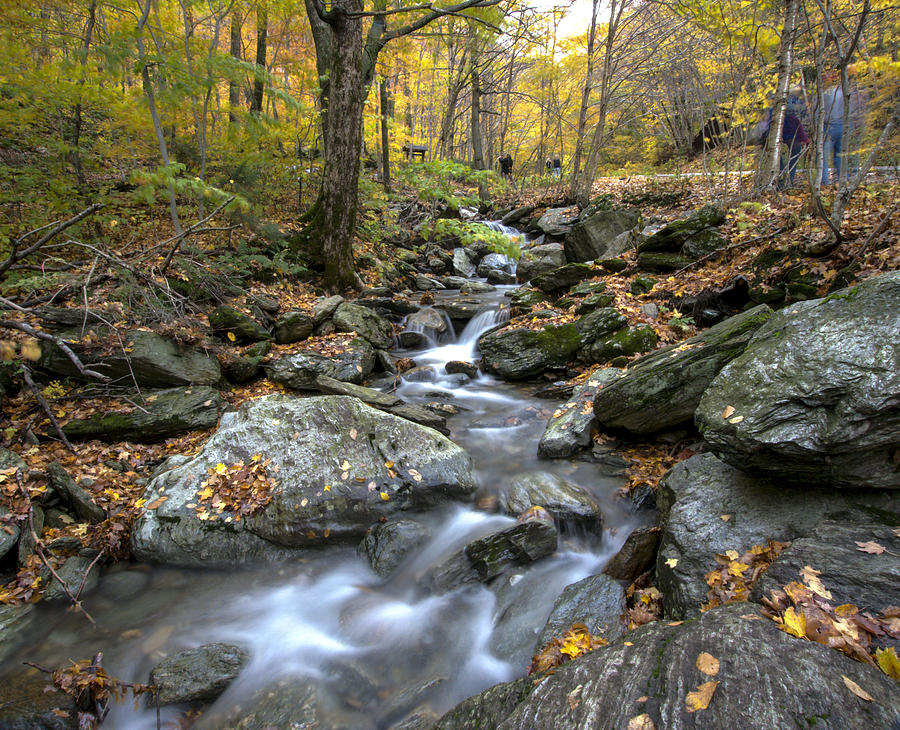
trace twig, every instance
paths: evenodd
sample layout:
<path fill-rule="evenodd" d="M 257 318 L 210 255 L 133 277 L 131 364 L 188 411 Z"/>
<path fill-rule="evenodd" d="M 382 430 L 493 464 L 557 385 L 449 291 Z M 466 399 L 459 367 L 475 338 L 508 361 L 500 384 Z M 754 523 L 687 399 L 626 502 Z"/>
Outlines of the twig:
<path fill-rule="evenodd" d="M 675 272 L 672 276 L 677 276 L 695 266 L 706 261 L 710 260 L 723 253 L 745 246 L 772 238 L 785 231 L 787 227 L 783 226 L 770 233 L 747 240 L 732 244 L 728 246 L 720 248 L 692 262 Z"/>
<path fill-rule="evenodd" d="M 166 256 L 160 268 L 159 275 L 164 275 L 174 256 L 180 247 L 184 239 L 188 236 L 197 231 L 197 229 L 212 218 L 225 207 L 233 201 L 236 196 L 231 196 L 206 217 L 174 237 L 174 244 Z"/>
<path fill-rule="evenodd" d="M 75 594 L 75 598 L 79 600 L 88 576 L 94 567 L 104 555 L 105 550 L 101 549 L 91 562 L 83 574 L 82 579 Z"/>
<path fill-rule="evenodd" d="M 28 503 L 28 511 L 27 515 L 29 532 L 35 544 L 35 553 L 44 566 L 48 569 L 52 576 L 57 580 L 77 611 L 81 612 L 89 621 L 92 625 L 96 627 L 96 623 L 92 616 L 86 611 L 77 597 L 72 594 L 65 582 L 58 574 L 52 566 L 44 554 L 42 542 L 35 532 L 33 520 L 33 508 L 30 496 L 25 488 L 22 477 L 22 470 L 21 468 L 16 471 L 17 486 L 19 490 Z"/>
<path fill-rule="evenodd" d="M 61 440 L 70 452 L 75 453 L 74 449 L 64 433 L 58 421 L 52 412 L 49 404 L 46 400 L 41 392 L 32 379 L 30 370 L 27 365 L 22 364 L 21 367 L 23 378 L 43 409 Z"/>
<path fill-rule="evenodd" d="M 862 256 L 866 251 L 871 242 L 881 234 L 886 229 L 893 214 L 900 210 L 900 204 L 894 206 L 891 210 L 884 215 L 879 223 L 870 234 L 851 259 L 848 266 L 854 265 Z"/>
<path fill-rule="evenodd" d="M 57 345 L 73 364 L 81 375 L 93 378 L 103 382 L 109 382 L 110 378 L 107 376 L 85 367 L 78 357 L 64 341 L 59 338 L 44 332 L 35 329 L 27 324 L 10 320 L 0 320 L 0 327 L 22 331 L 36 338 L 51 342 Z M 12 305 L 17 309 L 22 309 L 16 305 Z"/>

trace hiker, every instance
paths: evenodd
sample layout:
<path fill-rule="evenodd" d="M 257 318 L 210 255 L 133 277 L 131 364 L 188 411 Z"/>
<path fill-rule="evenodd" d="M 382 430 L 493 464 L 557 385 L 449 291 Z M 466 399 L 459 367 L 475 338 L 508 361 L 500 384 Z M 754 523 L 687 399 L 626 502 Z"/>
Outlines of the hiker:
<path fill-rule="evenodd" d="M 561 176 L 561 161 L 559 157 L 555 157 L 553 161 L 553 174 L 555 178 L 559 179 Z"/>
<path fill-rule="evenodd" d="M 499 158 L 500 169 L 502 176 L 507 178 L 511 177 L 513 166 L 513 160 L 508 153 L 506 155 Z"/>
<path fill-rule="evenodd" d="M 839 75 L 835 70 L 826 75 L 826 82 L 831 85 L 823 92 L 824 132 L 822 185 L 829 185 L 829 169 L 833 160 L 836 181 L 840 178 L 843 158 L 847 160 L 851 168 L 857 168 L 856 156 L 848 156 L 843 148 L 845 103 L 849 103 L 849 119 L 848 142 L 862 127 L 861 105 L 858 90 L 851 87 L 848 99 L 844 94 L 840 82 Z"/>

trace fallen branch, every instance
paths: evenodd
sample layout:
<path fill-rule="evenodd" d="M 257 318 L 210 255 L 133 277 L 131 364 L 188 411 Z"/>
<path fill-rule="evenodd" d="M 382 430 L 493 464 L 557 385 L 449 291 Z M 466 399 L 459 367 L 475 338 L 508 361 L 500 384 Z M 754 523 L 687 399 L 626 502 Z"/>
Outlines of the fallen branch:
<path fill-rule="evenodd" d="M 888 226 L 890 219 L 900 208 L 900 203 L 885 214 L 877 226 L 873 230 L 860 247 L 851 259 L 848 266 L 854 265 L 862 256 L 866 251 L 873 240 L 879 236 Z"/>
<path fill-rule="evenodd" d="M 178 250 L 186 237 L 198 231 L 201 226 L 212 218 L 235 199 L 235 196 L 231 196 L 207 216 L 203 219 L 194 224 L 173 238 L 174 244 L 166 256 L 160 268 L 160 275 L 164 275 L 172 260 L 175 254 Z"/>
<path fill-rule="evenodd" d="M 26 384 L 32 392 L 50 421 L 59 437 L 69 451 L 75 454 L 75 450 L 64 433 L 61 426 L 52 411 L 49 404 L 32 378 L 30 368 L 23 363 L 21 367 L 23 378 Z"/>
<path fill-rule="evenodd" d="M 773 238 L 786 230 L 788 226 L 783 226 L 770 233 L 747 240 L 732 244 L 718 249 L 692 262 L 675 272 L 672 276 L 677 276 L 699 264 L 712 259 L 723 253 L 725 253 L 734 249 L 746 246 Z"/>
<path fill-rule="evenodd" d="M 79 597 L 73 595 L 64 581 L 52 566 L 43 551 L 43 543 L 35 531 L 33 519 L 33 508 L 31 499 L 24 485 L 22 477 L 22 468 L 16 471 L 17 486 L 22 495 L 26 500 L 28 505 L 27 522 L 30 535 L 35 544 L 34 551 L 41 562 L 58 582 L 76 610 L 83 614 L 93 626 L 97 626 L 96 622 L 82 605 Z M 79 595 L 85 581 L 83 577 Z M 88 571 L 95 565 L 93 561 Z"/>

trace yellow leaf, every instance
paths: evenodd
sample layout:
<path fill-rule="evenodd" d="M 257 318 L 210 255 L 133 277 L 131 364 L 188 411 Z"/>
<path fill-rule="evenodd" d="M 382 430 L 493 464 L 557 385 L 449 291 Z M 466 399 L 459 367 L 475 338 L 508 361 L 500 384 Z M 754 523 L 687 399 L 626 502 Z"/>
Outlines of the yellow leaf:
<path fill-rule="evenodd" d="M 836 615 L 842 618 L 847 618 L 857 614 L 859 610 L 857 606 L 853 604 L 843 604 L 838 606 L 834 609 L 835 615 Z"/>
<path fill-rule="evenodd" d="M 227 331 L 227 338 L 232 342 L 236 341 L 236 337 L 234 333 L 229 331 L 228 333 Z"/>
<path fill-rule="evenodd" d="M 23 358 L 30 361 L 38 361 L 41 357 L 41 349 L 37 339 L 30 338 L 23 341 L 20 346 L 20 351 Z"/>
<path fill-rule="evenodd" d="M 800 574 L 807 586 L 816 594 L 828 600 L 832 599 L 832 595 L 824 586 L 818 576 L 822 573 L 808 565 L 800 570 Z"/>
<path fill-rule="evenodd" d="M 341 466 L 341 470 L 344 471 L 348 471 L 351 469 L 351 465 L 346 459 L 342 462 Z"/>
<path fill-rule="evenodd" d="M 627 726 L 627 730 L 655 730 L 655 726 L 652 720 L 648 714 L 644 713 L 630 719 Z"/>
<path fill-rule="evenodd" d="M 733 561 L 737 561 L 740 557 L 739 553 L 735 550 L 729 550 L 724 553 L 729 559 Z"/>
<path fill-rule="evenodd" d="M 392 469 L 394 465 L 394 461 L 386 461 L 385 460 L 384 465 L 387 469 Z"/>
<path fill-rule="evenodd" d="M 213 494 L 213 490 L 208 486 L 197 493 L 197 497 L 202 500 L 207 500 L 211 498 Z"/>
<path fill-rule="evenodd" d="M 805 638 L 806 634 L 806 620 L 805 615 L 801 612 L 797 613 L 793 607 L 789 607 L 784 614 L 783 621 L 784 619 L 783 627 L 786 632 L 798 638 Z"/>
<path fill-rule="evenodd" d="M 325 485 L 324 487 L 324 491 L 327 492 L 331 491 L 331 485 Z"/>
<path fill-rule="evenodd" d="M 722 413 L 722 418 L 727 419 L 733 415 L 735 411 L 734 407 L 728 404 Z"/>
<path fill-rule="evenodd" d="M 383 491 L 381 492 L 380 493 L 380 497 L 383 501 L 387 501 L 391 498 L 390 497 L 389 493 Z"/>
<path fill-rule="evenodd" d="M 665 561 L 666 565 L 671 568 L 675 568 L 676 567 L 678 563 L 678 559 L 676 558 L 670 558 Z"/>
<path fill-rule="evenodd" d="M 709 681 L 698 686 L 697 690 L 688 693 L 685 700 L 687 711 L 691 713 L 700 710 L 706 709 L 709 705 L 719 681 Z"/>
<path fill-rule="evenodd" d="M 729 565 L 728 569 L 728 573 L 733 576 L 738 577 L 742 577 L 744 572 L 749 569 L 749 565 L 741 562 L 735 561 Z"/>
<path fill-rule="evenodd" d="M 731 519 L 732 515 L 730 514 L 722 514 L 724 515 L 720 515 L 720 519 L 724 522 L 728 522 Z"/>
<path fill-rule="evenodd" d="M 220 462 L 214 468 L 214 470 L 217 474 L 222 475 L 226 474 L 227 468 L 224 463 Z"/>
<path fill-rule="evenodd" d="M 876 650 L 875 655 L 876 660 L 879 666 L 885 674 L 900 682 L 900 661 L 894 647 L 884 649 L 880 649 Z"/>
<path fill-rule="evenodd" d="M 718 659 L 706 652 L 701 652 L 696 659 L 696 666 L 701 672 L 710 676 L 716 676 L 720 669 L 720 663 Z"/>
<path fill-rule="evenodd" d="M 728 419 L 728 423 L 735 425 L 742 422 L 744 420 L 744 416 L 735 416 L 732 418 Z"/>
<path fill-rule="evenodd" d="M 873 698 L 855 682 L 844 675 L 841 675 L 844 683 L 850 691 L 858 697 L 866 701 L 873 701 Z"/>

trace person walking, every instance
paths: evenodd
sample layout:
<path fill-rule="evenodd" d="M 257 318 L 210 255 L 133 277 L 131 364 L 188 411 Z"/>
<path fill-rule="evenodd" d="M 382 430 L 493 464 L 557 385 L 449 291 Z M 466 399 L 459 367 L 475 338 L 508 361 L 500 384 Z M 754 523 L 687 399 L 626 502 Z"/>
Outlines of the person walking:
<path fill-rule="evenodd" d="M 790 100 L 785 113 L 782 132 L 782 142 L 787 145 L 787 167 L 785 168 L 785 158 L 780 156 L 780 172 L 779 189 L 785 189 L 785 187 L 793 187 L 795 183 L 795 175 L 800 156 L 810 141 L 799 115 L 791 110 Z"/>
<path fill-rule="evenodd" d="M 561 161 L 559 157 L 555 157 L 553 161 L 553 174 L 555 178 L 559 179 L 561 176 Z"/>

